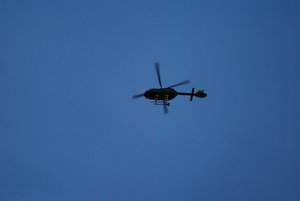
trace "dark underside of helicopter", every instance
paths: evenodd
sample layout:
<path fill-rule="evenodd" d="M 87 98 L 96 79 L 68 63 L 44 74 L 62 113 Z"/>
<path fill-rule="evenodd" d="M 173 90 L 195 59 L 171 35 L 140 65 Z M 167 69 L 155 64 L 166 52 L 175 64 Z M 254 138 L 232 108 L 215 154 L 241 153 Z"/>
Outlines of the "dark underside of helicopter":
<path fill-rule="evenodd" d="M 147 90 L 144 94 L 145 98 L 153 100 L 171 100 L 177 96 L 177 91 L 172 88 L 166 88 L 158 89 L 152 88 L 154 89 Z"/>

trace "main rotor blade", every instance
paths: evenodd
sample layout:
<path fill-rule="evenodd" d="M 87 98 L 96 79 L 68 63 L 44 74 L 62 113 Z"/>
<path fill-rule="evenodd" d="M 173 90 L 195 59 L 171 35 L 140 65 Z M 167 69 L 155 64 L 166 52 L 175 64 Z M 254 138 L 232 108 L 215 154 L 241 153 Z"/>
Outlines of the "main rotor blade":
<path fill-rule="evenodd" d="M 184 81 L 183 81 L 179 83 L 169 86 L 168 88 L 176 87 L 182 85 L 190 83 L 190 80 L 186 80 Z"/>
<path fill-rule="evenodd" d="M 167 114 L 168 112 L 168 106 L 165 104 L 163 105 L 164 109 L 164 113 Z"/>
<path fill-rule="evenodd" d="M 155 63 L 157 76 L 158 78 L 159 83 L 161 88 L 162 88 L 161 78 L 160 74 L 159 63 Z"/>
<path fill-rule="evenodd" d="M 132 98 L 135 99 L 139 98 L 144 96 L 144 93 L 142 94 L 133 95 Z"/>

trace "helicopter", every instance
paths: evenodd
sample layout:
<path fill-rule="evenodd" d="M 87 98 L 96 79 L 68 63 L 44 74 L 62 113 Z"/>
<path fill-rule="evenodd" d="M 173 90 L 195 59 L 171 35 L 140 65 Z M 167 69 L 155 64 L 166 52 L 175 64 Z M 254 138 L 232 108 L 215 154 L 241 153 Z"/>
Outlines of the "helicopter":
<path fill-rule="evenodd" d="M 194 96 L 200 98 L 205 98 L 207 95 L 204 90 L 198 90 L 195 94 L 194 92 L 195 88 L 192 88 L 192 89 L 191 93 L 182 92 L 178 92 L 173 88 L 175 87 L 190 83 L 190 80 L 186 80 L 170 86 L 168 87 L 162 87 L 162 85 L 160 73 L 160 67 L 159 63 L 155 63 L 156 71 L 157 76 L 160 87 L 161 88 L 152 88 L 148 90 L 143 93 L 134 95 L 133 96 L 132 98 L 135 99 L 143 97 L 143 96 L 147 99 L 153 100 L 151 102 L 155 105 L 163 105 L 164 111 L 164 113 L 168 113 L 168 107 L 171 103 L 167 102 L 173 99 L 178 95 L 181 95 L 190 96 L 190 101 L 192 101 Z"/>

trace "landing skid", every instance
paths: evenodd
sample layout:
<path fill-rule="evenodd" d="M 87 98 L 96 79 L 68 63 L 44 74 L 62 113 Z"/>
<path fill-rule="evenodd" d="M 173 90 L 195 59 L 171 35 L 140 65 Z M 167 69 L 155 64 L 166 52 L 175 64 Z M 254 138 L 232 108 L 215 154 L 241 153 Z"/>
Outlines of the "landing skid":
<path fill-rule="evenodd" d="M 169 106 L 171 104 L 169 103 L 165 100 L 156 100 L 154 101 L 150 101 L 155 105 L 165 105 Z"/>

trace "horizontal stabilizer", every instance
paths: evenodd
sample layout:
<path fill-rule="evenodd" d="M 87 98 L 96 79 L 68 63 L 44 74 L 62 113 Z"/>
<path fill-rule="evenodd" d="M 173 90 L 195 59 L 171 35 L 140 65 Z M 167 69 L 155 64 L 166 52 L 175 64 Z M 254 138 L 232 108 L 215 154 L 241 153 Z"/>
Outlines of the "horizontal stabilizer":
<path fill-rule="evenodd" d="M 195 88 L 192 88 L 191 96 L 190 97 L 190 101 L 194 100 L 193 99 L 194 93 Z"/>

